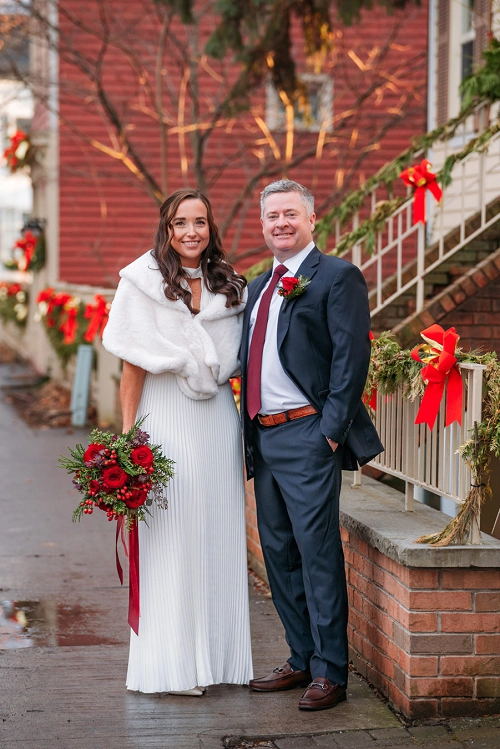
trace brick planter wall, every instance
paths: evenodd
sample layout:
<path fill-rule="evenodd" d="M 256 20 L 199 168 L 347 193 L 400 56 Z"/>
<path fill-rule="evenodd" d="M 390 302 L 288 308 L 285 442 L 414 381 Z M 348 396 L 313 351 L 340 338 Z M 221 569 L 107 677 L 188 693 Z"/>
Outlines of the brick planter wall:
<path fill-rule="evenodd" d="M 267 581 L 267 575 L 264 562 L 257 525 L 257 519 L 253 480 L 246 482 L 245 490 L 246 506 L 246 519 L 247 547 L 248 559 L 250 568 L 256 572 L 261 578 Z"/>
<path fill-rule="evenodd" d="M 439 717 L 474 716 L 500 712 L 500 542 L 483 535 L 484 545 L 476 547 L 451 547 L 439 549 L 414 544 L 413 540 L 424 533 L 441 530 L 448 520 L 445 515 L 429 507 L 417 505 L 415 513 L 403 513 L 403 496 L 389 487 L 364 478 L 364 485 L 353 491 L 345 480 L 341 498 L 341 519 L 350 606 L 348 631 L 351 656 L 354 667 L 373 684 L 409 719 L 435 719 Z M 260 575 L 266 577 L 258 534 L 252 481 L 246 486 L 247 506 L 247 540 L 250 566 Z"/>
<path fill-rule="evenodd" d="M 402 713 L 414 719 L 500 713 L 500 569 L 434 569 L 408 568 L 396 562 L 343 528 L 342 533 L 346 563 L 350 609 L 348 626 L 351 655 L 354 665 L 368 680 L 379 688 Z"/>

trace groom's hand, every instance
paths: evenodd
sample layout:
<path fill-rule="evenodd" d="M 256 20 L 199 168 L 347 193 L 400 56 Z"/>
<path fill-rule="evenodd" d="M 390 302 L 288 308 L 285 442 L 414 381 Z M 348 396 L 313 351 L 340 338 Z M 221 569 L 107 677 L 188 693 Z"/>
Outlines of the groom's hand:
<path fill-rule="evenodd" d="M 335 452 L 338 446 L 338 443 L 328 438 L 326 438 L 328 443 L 330 446 L 333 452 Z"/>

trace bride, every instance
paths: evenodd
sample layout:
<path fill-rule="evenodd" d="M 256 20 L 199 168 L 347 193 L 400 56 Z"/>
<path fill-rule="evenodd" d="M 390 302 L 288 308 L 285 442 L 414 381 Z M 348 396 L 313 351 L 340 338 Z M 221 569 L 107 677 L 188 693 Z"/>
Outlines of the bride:
<path fill-rule="evenodd" d="M 123 360 L 121 395 L 124 433 L 140 416 L 147 416 L 143 426 L 154 443 L 161 444 L 165 455 L 175 461 L 175 475 L 167 487 L 168 510 L 151 507 L 152 517 L 140 525 L 140 609 L 139 634 L 131 633 L 127 689 L 150 693 L 165 692 L 202 696 L 207 685 L 223 683 L 246 684 L 252 677 L 246 558 L 245 517 L 241 439 L 239 421 L 229 380 L 239 366 L 237 361 L 246 296 L 246 281 L 227 264 L 209 201 L 197 190 L 182 189 L 172 193 L 160 208 L 160 221 L 154 247 L 119 272 L 121 277 L 103 339 L 106 349 Z"/>

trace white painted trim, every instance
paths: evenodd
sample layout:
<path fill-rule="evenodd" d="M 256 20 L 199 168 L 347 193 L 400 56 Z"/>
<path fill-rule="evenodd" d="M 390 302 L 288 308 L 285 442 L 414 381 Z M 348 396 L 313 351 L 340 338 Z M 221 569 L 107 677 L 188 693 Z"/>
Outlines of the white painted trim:
<path fill-rule="evenodd" d="M 448 116 L 451 118 L 457 116 L 460 110 L 461 104 L 459 89 L 462 73 L 462 44 L 467 41 L 474 41 L 474 25 L 469 32 L 465 33 L 462 30 L 462 23 L 465 0 L 450 0 L 450 5 L 449 54 L 449 71 L 448 94 Z"/>
<path fill-rule="evenodd" d="M 48 98 L 49 103 L 48 122 L 49 127 L 47 157 L 45 161 L 47 176 L 45 203 L 47 226 L 46 232 L 48 249 L 47 278 L 49 285 L 53 284 L 59 279 L 60 231 L 60 212 L 59 207 L 60 201 L 59 178 L 60 163 L 59 154 L 59 61 L 57 51 L 58 7 L 57 0 L 49 0 L 48 15 L 51 23 L 50 38 L 48 53 L 47 66 L 49 91 Z"/>
<path fill-rule="evenodd" d="M 112 301 L 117 290 L 113 288 L 95 286 L 83 284 L 66 283 L 66 282 L 59 280 L 52 285 L 57 292 L 64 292 L 80 298 L 85 301 L 89 302 L 93 300 L 94 295 L 99 294 L 103 296 L 108 301 Z"/>
<path fill-rule="evenodd" d="M 437 80 L 437 53 L 438 41 L 437 37 L 438 33 L 438 23 L 437 0 L 430 0 L 429 4 L 428 27 L 428 81 L 427 104 L 427 128 L 429 132 L 436 127 L 437 106 L 436 108 Z"/>

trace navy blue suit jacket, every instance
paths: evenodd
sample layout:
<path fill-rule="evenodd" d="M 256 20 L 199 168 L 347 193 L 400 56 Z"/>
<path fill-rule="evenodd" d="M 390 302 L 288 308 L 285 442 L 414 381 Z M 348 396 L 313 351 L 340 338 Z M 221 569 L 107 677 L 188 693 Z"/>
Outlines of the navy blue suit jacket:
<path fill-rule="evenodd" d="M 277 333 L 278 354 L 284 371 L 321 415 L 320 427 L 323 434 L 343 446 L 343 469 L 355 470 L 384 450 L 378 435 L 361 400 L 367 376 L 371 350 L 369 335 L 370 317 L 366 284 L 363 276 L 357 267 L 339 258 L 323 254 L 315 247 L 302 263 L 297 274 L 309 279 L 310 283 L 301 295 L 284 303 L 280 311 Z M 241 408 L 245 446 L 245 455 L 248 479 L 253 476 L 253 425 L 246 410 L 245 388 L 250 316 L 254 306 L 271 275 L 270 270 L 249 283 L 249 296 L 244 315 L 241 360 L 243 382 L 241 398 Z"/>

